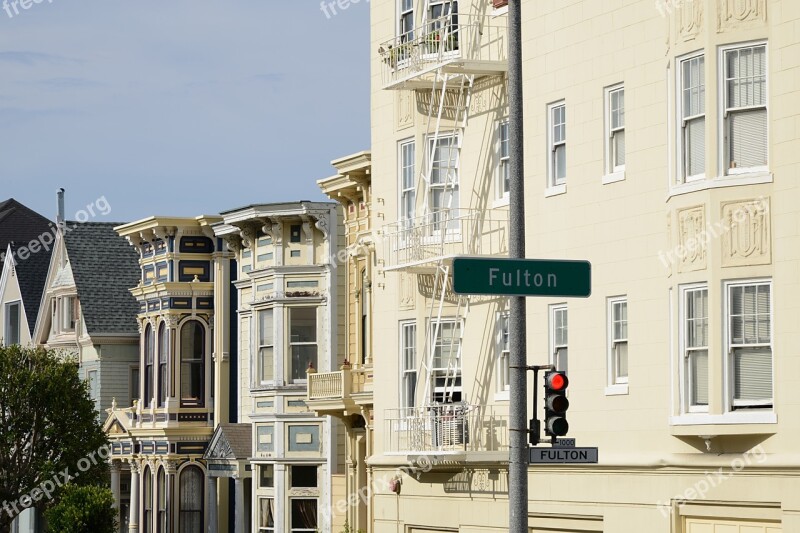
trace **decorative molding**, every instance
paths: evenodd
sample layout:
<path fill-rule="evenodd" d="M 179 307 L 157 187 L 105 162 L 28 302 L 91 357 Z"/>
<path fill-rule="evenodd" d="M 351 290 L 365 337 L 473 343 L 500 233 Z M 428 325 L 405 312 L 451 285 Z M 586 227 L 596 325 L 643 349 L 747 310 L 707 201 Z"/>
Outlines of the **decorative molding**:
<path fill-rule="evenodd" d="M 274 245 L 281 245 L 283 238 L 283 224 L 281 220 L 277 219 L 269 219 L 265 221 L 262 230 L 266 235 L 270 236 Z"/>
<path fill-rule="evenodd" d="M 248 225 L 243 225 L 240 229 L 239 235 L 241 236 L 243 246 L 246 248 L 254 248 L 257 237 L 257 229 L 254 225 L 246 224 Z"/>
<path fill-rule="evenodd" d="M 722 203 L 722 219 L 724 226 L 727 230 L 722 240 L 722 267 L 761 265 L 771 264 L 771 237 L 770 206 L 768 197 L 750 200 Z"/>
<path fill-rule="evenodd" d="M 678 34 L 679 40 L 688 41 L 695 39 L 703 30 L 704 18 L 704 2 L 700 0 L 686 0 L 677 11 L 678 29 Z"/>
<path fill-rule="evenodd" d="M 241 237 L 237 234 L 228 234 L 223 237 L 227 245 L 228 249 L 235 253 L 239 253 L 243 249 L 243 245 Z"/>
<path fill-rule="evenodd" d="M 311 243 L 313 240 L 313 232 L 311 228 L 311 224 L 312 220 L 308 215 L 301 215 L 302 225 L 302 230 L 305 237 L 306 243 Z"/>
<path fill-rule="evenodd" d="M 733 29 L 737 29 L 750 26 L 756 26 L 765 24 L 767 17 L 767 9 L 766 0 L 718 0 L 717 11 L 718 15 L 717 26 L 717 31 L 722 32 Z"/>
<path fill-rule="evenodd" d="M 705 206 L 701 205 L 678 211 L 678 229 L 679 233 L 678 248 L 678 272 L 690 272 L 705 269 L 707 264 L 705 221 Z"/>
<path fill-rule="evenodd" d="M 415 308 L 415 276 L 407 273 L 401 273 L 399 277 L 400 291 L 400 297 L 399 308 L 403 310 L 410 310 Z"/>
<path fill-rule="evenodd" d="M 396 100 L 397 112 L 397 128 L 398 130 L 413 126 L 415 119 L 414 96 L 414 91 L 409 90 L 398 91 Z"/>
<path fill-rule="evenodd" d="M 162 463 L 164 467 L 167 474 L 176 474 L 178 468 L 179 462 L 176 460 L 163 460 Z"/>
<path fill-rule="evenodd" d="M 327 239 L 330 233 L 329 223 L 327 215 L 320 214 L 316 216 L 317 220 L 316 219 L 315 227 L 323 234 L 323 238 Z"/>

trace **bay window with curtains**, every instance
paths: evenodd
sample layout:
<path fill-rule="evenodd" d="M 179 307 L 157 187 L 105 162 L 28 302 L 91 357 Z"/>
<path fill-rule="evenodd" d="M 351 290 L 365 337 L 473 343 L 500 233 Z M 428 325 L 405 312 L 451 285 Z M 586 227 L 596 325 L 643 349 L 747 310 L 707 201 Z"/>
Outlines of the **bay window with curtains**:
<path fill-rule="evenodd" d="M 203 324 L 196 320 L 189 320 L 182 325 L 180 336 L 180 358 L 181 362 L 180 379 L 181 407 L 203 407 L 205 388 L 204 384 L 205 374 L 205 330 Z"/>
<path fill-rule="evenodd" d="M 317 369 L 317 355 L 318 351 L 317 338 L 317 307 L 294 307 L 289 309 L 289 345 L 291 357 L 290 366 L 290 377 L 293 382 L 306 380 L 306 370 L 311 366 Z"/>

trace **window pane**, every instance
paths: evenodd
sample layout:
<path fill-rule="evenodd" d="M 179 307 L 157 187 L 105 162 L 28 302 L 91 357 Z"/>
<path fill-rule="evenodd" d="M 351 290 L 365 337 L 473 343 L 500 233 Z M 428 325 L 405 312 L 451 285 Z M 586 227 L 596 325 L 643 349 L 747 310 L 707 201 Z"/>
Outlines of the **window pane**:
<path fill-rule="evenodd" d="M 730 168 L 747 168 L 767 165 L 767 111 L 762 109 L 731 113 L 729 117 L 729 136 L 728 143 L 730 162 Z"/>
<path fill-rule="evenodd" d="M 262 488 L 270 488 L 274 487 L 274 465 L 269 464 L 259 466 L 260 473 L 260 477 L 259 486 Z"/>
<path fill-rule="evenodd" d="M 302 380 L 306 379 L 306 371 L 312 364 L 316 369 L 317 365 L 317 345 L 296 345 L 292 347 L 292 380 Z"/>
<path fill-rule="evenodd" d="M 555 148 L 554 161 L 554 172 L 555 184 L 560 184 L 565 182 L 566 172 L 566 145 L 561 145 Z"/>
<path fill-rule="evenodd" d="M 685 176 L 695 176 L 705 173 L 705 118 L 701 117 L 686 121 L 684 128 L 684 140 Z"/>
<path fill-rule="evenodd" d="M 625 130 L 621 130 L 614 132 L 612 140 L 613 144 L 613 163 L 615 167 L 625 166 Z"/>
<path fill-rule="evenodd" d="M 312 488 L 318 486 L 317 475 L 317 466 L 305 466 L 291 465 L 291 488 Z"/>
<path fill-rule="evenodd" d="M 691 382 L 690 399 L 691 405 L 700 405 L 704 406 L 708 405 L 708 350 L 693 350 L 690 356 L 690 384 Z"/>
<path fill-rule="evenodd" d="M 617 378 L 628 378 L 628 342 L 620 342 L 615 345 L 617 368 Z"/>
<path fill-rule="evenodd" d="M 770 400 L 772 396 L 772 361 L 771 350 L 768 346 L 761 348 L 743 348 L 735 349 L 733 355 L 734 377 L 734 399 L 747 401 L 760 400 Z"/>
<path fill-rule="evenodd" d="M 273 345 L 273 310 L 271 309 L 259 312 L 259 344 L 262 346 Z"/>
<path fill-rule="evenodd" d="M 204 477 L 200 469 L 192 466 L 183 470 L 180 475 L 180 491 L 179 495 L 180 513 L 180 533 L 202 533 L 203 525 L 203 499 Z"/>
<path fill-rule="evenodd" d="M 299 531 L 308 530 L 315 531 L 317 527 L 317 501 L 314 499 L 291 499 L 291 527 L 292 531 Z"/>
<path fill-rule="evenodd" d="M 262 382 L 274 380 L 274 347 L 264 347 L 259 349 L 260 378 Z"/>
<path fill-rule="evenodd" d="M 17 302 L 12 304 L 8 304 L 6 308 L 7 318 L 7 328 L 4 336 L 5 338 L 5 343 L 7 346 L 19 344 L 20 340 L 20 306 Z"/>
<path fill-rule="evenodd" d="M 190 321 L 185 323 L 181 331 L 181 358 L 183 361 L 192 360 L 202 360 L 204 352 L 204 334 L 203 327 L 198 321 Z"/>
<path fill-rule="evenodd" d="M 311 307 L 290 308 L 290 334 L 291 342 L 316 342 L 317 335 L 316 318 L 316 308 Z"/>
<path fill-rule="evenodd" d="M 275 524 L 274 523 L 274 500 L 264 498 L 260 500 L 259 527 L 262 528 L 270 528 L 266 531 L 274 531 Z"/>

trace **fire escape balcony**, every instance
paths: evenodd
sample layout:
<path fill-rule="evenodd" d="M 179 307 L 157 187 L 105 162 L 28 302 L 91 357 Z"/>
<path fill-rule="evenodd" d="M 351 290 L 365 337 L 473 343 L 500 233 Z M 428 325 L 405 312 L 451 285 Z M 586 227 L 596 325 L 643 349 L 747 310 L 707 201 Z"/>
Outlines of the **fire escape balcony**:
<path fill-rule="evenodd" d="M 507 71 L 507 27 L 500 18 L 495 22 L 488 16 L 458 14 L 446 16 L 429 21 L 413 30 L 381 44 L 378 51 L 381 59 L 383 89 L 407 89 L 430 88 L 440 67 L 444 73 L 481 76 L 496 75 Z"/>
<path fill-rule="evenodd" d="M 386 455 L 413 455 L 444 456 L 454 461 L 475 460 L 508 461 L 509 439 L 509 416 L 494 413 L 492 406 L 457 403 L 387 410 L 385 417 L 387 431 L 386 435 L 385 450 Z"/>
<path fill-rule="evenodd" d="M 508 220 L 506 211 L 496 210 L 445 209 L 417 217 L 386 225 L 381 230 L 383 245 L 383 269 L 387 271 L 400 270 L 423 272 L 432 270 L 442 261 L 448 261 L 459 255 L 481 256 L 508 255 Z"/>
<path fill-rule="evenodd" d="M 373 403 L 373 369 L 371 364 L 357 367 L 343 366 L 341 371 L 317 373 L 309 373 L 308 378 L 307 401 L 308 407 L 321 415 L 345 416 L 361 413 L 361 407 L 371 407 Z"/>

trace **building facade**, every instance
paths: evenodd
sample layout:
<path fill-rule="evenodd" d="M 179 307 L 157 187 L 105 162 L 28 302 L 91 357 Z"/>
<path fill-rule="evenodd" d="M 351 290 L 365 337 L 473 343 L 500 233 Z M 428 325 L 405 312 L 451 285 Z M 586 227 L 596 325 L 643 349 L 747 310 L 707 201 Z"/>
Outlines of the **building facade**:
<path fill-rule="evenodd" d="M 340 531 L 346 526 L 352 531 L 369 531 L 371 521 L 371 481 L 367 459 L 373 454 L 373 359 L 376 355 L 372 336 L 373 304 L 373 277 L 375 269 L 375 245 L 371 222 L 372 205 L 370 152 L 362 152 L 331 162 L 338 174 L 317 183 L 325 194 L 342 205 L 344 216 L 344 247 L 337 251 L 336 262 L 345 273 L 344 289 L 338 296 L 339 313 L 345 315 L 337 330 L 330 332 L 335 336 L 339 351 L 335 361 L 338 369 L 309 374 L 308 387 L 308 407 L 320 415 L 330 415 L 340 421 L 344 430 L 344 436 L 336 450 L 338 463 L 344 463 L 344 473 L 333 476 L 330 500 L 325 503 L 331 514 L 334 531 Z"/>
<path fill-rule="evenodd" d="M 592 261 L 592 296 L 584 300 L 532 299 L 528 300 L 528 364 L 551 364 L 569 373 L 570 434 L 581 445 L 599 447 L 599 464 L 529 467 L 529 521 L 532 531 L 694 533 L 718 531 L 766 533 L 800 530 L 799 465 L 792 443 L 796 433 L 798 338 L 793 312 L 798 270 L 797 134 L 799 5 L 787 0 L 622 1 L 522 2 L 527 256 Z M 507 321 L 503 299 L 455 296 L 450 289 L 453 255 L 506 255 L 508 147 L 504 2 L 416 0 L 372 1 L 372 147 L 374 226 L 380 233 L 374 296 L 374 339 L 382 339 L 373 374 L 383 393 L 375 397 L 373 477 L 393 482 L 375 485 L 373 532 L 483 532 L 508 530 Z"/>
<path fill-rule="evenodd" d="M 328 417 L 316 415 L 306 404 L 308 376 L 318 371 L 327 372 L 334 370 L 339 349 L 335 333 L 341 322 L 337 300 L 344 282 L 343 268 L 337 268 L 336 257 L 343 235 L 338 204 L 319 202 L 293 202 L 255 205 L 222 212 L 223 222 L 214 226 L 214 231 L 236 255 L 238 267 L 235 316 L 239 359 L 237 428 L 218 430 L 221 444 L 209 452 L 218 468 L 211 474 L 215 477 L 230 475 L 248 476 L 252 479 L 248 506 L 241 510 L 242 522 L 250 526 L 236 531 L 331 531 L 331 516 L 324 511 L 333 491 L 333 480 L 343 469 L 336 451 L 343 430 Z M 250 425 L 251 446 L 233 444 L 246 437 L 244 425 Z"/>

